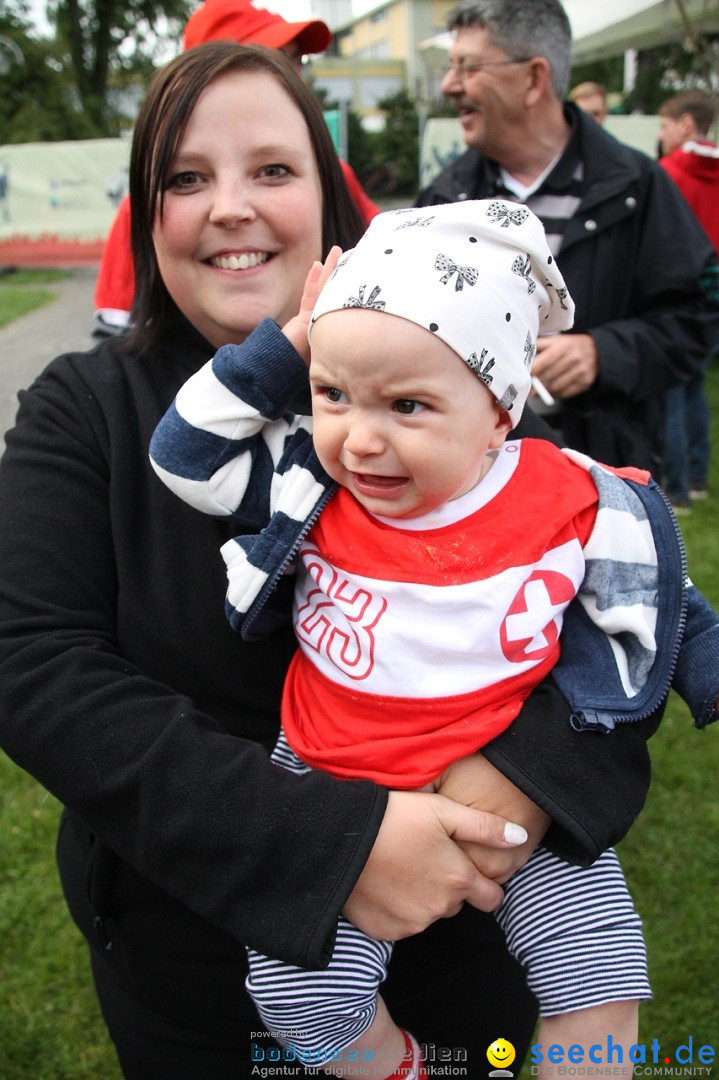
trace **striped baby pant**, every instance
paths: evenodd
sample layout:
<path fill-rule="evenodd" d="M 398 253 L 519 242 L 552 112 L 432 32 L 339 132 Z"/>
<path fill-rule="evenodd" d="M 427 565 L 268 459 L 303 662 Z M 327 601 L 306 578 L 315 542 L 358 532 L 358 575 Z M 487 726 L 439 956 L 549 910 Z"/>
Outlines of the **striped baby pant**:
<path fill-rule="evenodd" d="M 644 999 L 651 996 L 641 921 L 635 909 L 615 851 L 607 851 L 590 867 L 571 866 L 540 846 L 524 866 L 505 884 L 505 899 L 495 915 L 506 936 L 508 949 L 526 970 L 528 984 L 539 1001 L 540 1015 L 549 1017 L 615 1001 Z M 302 969 L 247 949 L 250 972 L 246 984 L 265 1026 L 279 1041 L 294 1047 L 298 1060 L 319 1066 L 360 1037 L 374 1020 L 378 990 L 386 976 L 393 943 L 374 940 L 340 916 L 332 961 L 324 970 Z M 280 736 L 272 761 L 299 773 L 310 771 Z M 481 971 L 482 957 L 477 955 L 477 971 Z"/>

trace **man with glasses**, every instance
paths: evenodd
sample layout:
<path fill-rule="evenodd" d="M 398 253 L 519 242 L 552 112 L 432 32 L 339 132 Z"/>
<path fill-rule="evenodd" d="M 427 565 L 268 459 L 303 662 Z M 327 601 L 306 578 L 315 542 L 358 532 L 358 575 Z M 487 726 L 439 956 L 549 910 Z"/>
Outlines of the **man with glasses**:
<path fill-rule="evenodd" d="M 468 150 L 448 165 L 420 195 L 417 206 L 495 196 L 504 227 L 511 228 L 519 212 L 512 203 L 526 203 L 544 224 L 549 244 L 577 306 L 573 332 L 540 338 L 532 368 L 545 401 L 535 396 L 533 402 L 570 446 L 612 465 L 631 464 L 658 470 L 665 391 L 698 371 L 718 318 L 716 256 L 688 209 L 656 163 L 641 153 L 619 143 L 574 104 L 564 101 L 570 74 L 571 28 L 559 0 L 465 0 L 448 13 L 448 27 L 455 35 L 441 89 L 457 108 Z"/>

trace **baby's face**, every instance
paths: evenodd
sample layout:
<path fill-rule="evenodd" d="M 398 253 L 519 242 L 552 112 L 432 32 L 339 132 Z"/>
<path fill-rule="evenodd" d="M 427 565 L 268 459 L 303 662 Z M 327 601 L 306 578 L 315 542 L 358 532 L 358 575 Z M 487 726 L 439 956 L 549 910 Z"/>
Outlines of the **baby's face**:
<path fill-rule="evenodd" d="M 420 516 L 466 493 L 478 483 L 491 464 L 486 452 L 501 445 L 511 424 L 486 387 L 446 343 L 416 324 L 396 316 L 365 309 L 345 309 L 324 314 L 312 328 L 310 376 L 313 408 L 313 438 L 318 457 L 331 477 L 349 490 L 370 512 L 387 517 L 408 518 Z"/>

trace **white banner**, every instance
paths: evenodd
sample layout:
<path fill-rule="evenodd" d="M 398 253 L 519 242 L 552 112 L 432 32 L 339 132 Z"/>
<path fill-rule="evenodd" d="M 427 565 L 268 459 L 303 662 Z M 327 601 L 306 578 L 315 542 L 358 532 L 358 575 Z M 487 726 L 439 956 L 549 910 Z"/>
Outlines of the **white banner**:
<path fill-rule="evenodd" d="M 99 139 L 50 143 L 11 144 L 0 147 L 0 265 L 23 265 L 97 261 L 101 254 L 105 237 L 114 217 L 118 202 L 126 192 L 130 144 L 125 139 Z"/>
<path fill-rule="evenodd" d="M 420 190 L 427 186 L 447 163 L 466 150 L 461 126 L 458 120 L 453 118 L 431 118 L 426 122 L 420 148 Z M 657 153 L 657 143 L 660 118 L 655 115 L 618 115 L 610 114 L 604 124 L 605 129 L 618 140 L 656 159 Z"/>
<path fill-rule="evenodd" d="M 428 185 L 447 163 L 466 150 L 461 124 L 457 118 L 429 118 L 425 124 L 420 147 L 420 170 L 419 185 L 420 191 Z"/>

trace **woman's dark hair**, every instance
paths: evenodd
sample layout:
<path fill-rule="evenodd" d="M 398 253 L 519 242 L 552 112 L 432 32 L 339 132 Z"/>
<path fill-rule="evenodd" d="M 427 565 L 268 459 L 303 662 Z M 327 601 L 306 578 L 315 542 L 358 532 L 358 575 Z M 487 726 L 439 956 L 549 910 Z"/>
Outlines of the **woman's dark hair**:
<path fill-rule="evenodd" d="M 130 165 L 131 239 L 136 282 L 128 345 L 144 353 L 161 341 L 175 306 L 160 275 L 153 242 L 153 231 L 156 215 L 163 213 L 165 196 L 174 160 L 197 102 L 203 91 L 219 76 L 237 72 L 268 72 L 282 85 L 305 119 L 317 165 L 323 197 L 322 222 L 323 256 L 335 243 L 346 249 L 354 246 L 364 231 L 364 224 L 347 188 L 319 103 L 285 56 L 278 51 L 256 46 L 217 41 L 198 46 L 183 53 L 155 74 L 135 125 Z"/>

